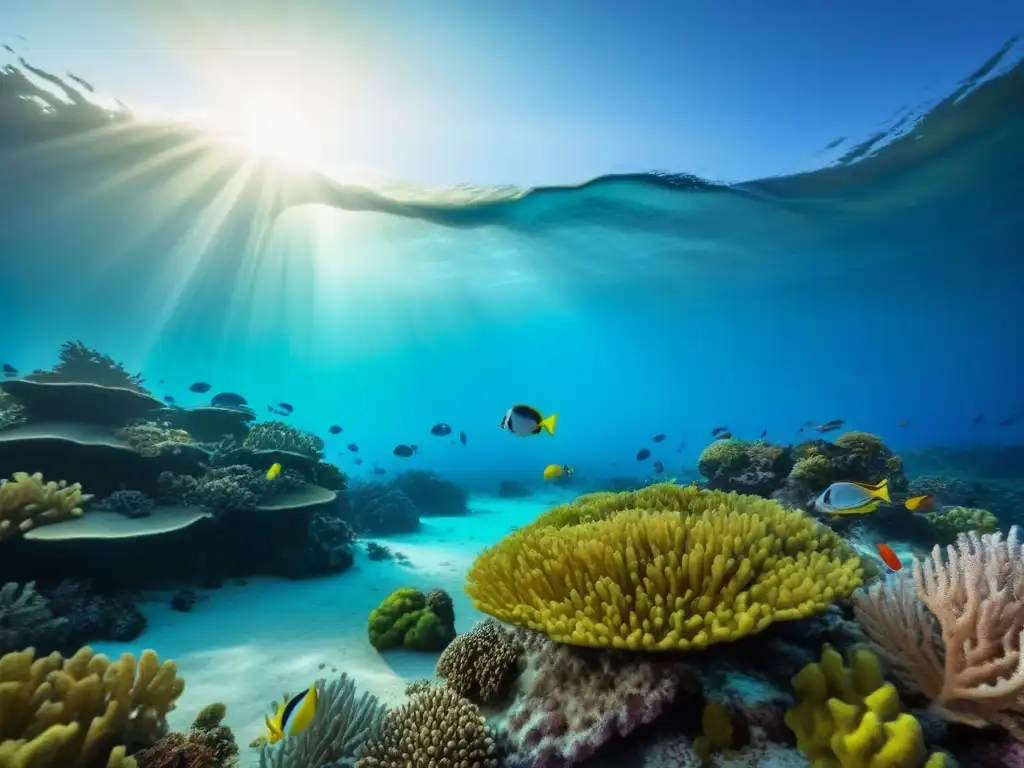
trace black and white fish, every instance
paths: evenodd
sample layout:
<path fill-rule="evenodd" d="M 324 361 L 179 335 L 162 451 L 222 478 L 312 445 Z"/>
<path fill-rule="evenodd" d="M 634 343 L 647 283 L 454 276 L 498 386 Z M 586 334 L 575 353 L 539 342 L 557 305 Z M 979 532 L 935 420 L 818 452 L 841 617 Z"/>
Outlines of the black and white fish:
<path fill-rule="evenodd" d="M 555 431 L 558 415 L 553 414 L 545 418 L 537 409 L 527 405 L 517 404 L 508 410 L 501 421 L 499 427 L 521 437 L 539 434 L 544 431 L 553 436 Z"/>

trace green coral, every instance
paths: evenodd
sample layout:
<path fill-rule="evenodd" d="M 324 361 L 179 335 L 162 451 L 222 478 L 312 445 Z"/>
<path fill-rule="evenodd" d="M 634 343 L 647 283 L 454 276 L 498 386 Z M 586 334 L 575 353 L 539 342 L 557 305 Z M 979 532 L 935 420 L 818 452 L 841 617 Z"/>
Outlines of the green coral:
<path fill-rule="evenodd" d="M 936 512 L 925 513 L 925 518 L 942 541 L 954 542 L 960 533 L 974 531 L 980 534 L 995 532 L 999 526 L 999 522 L 995 515 L 986 509 L 957 506 L 951 506 Z"/>
<path fill-rule="evenodd" d="M 810 453 L 796 461 L 790 474 L 791 478 L 802 481 L 812 488 L 816 488 L 828 484 L 831 471 L 829 459 L 820 453 Z"/>
<path fill-rule="evenodd" d="M 402 647 L 410 650 L 435 651 L 444 649 L 455 636 L 454 617 L 450 597 L 439 590 L 433 590 L 428 601 L 428 596 L 418 589 L 407 587 L 395 590 L 376 608 L 371 612 L 368 621 L 368 632 L 371 645 L 380 650 Z M 447 596 L 447 611 L 444 602 L 437 593 Z M 445 615 L 439 615 L 432 606 L 436 606 Z"/>
<path fill-rule="evenodd" d="M 751 463 L 750 451 L 750 444 L 739 440 L 728 439 L 714 441 L 702 451 L 697 461 L 697 470 L 706 477 L 711 477 L 720 471 L 735 471 L 741 469 Z"/>
<path fill-rule="evenodd" d="M 317 436 L 300 430 L 281 421 L 268 421 L 255 424 L 250 430 L 243 443 L 243 447 L 250 450 L 279 450 L 304 455 L 319 460 L 324 457 L 324 441 Z"/>
<path fill-rule="evenodd" d="M 854 454 L 863 459 L 865 463 L 873 462 L 888 451 L 881 438 L 871 433 L 852 431 L 843 434 L 835 439 L 834 444 L 838 447 Z"/>

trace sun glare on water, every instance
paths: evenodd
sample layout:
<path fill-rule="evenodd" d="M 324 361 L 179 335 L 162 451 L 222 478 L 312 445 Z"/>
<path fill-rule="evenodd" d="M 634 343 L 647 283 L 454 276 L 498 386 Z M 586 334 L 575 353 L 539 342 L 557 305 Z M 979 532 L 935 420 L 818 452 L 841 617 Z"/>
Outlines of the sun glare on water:
<path fill-rule="evenodd" d="M 280 99 L 252 97 L 232 106 L 217 122 L 223 132 L 253 155 L 271 157 L 279 161 L 298 166 L 315 167 L 324 160 L 322 139 L 315 115 L 308 105 L 289 103 Z"/>

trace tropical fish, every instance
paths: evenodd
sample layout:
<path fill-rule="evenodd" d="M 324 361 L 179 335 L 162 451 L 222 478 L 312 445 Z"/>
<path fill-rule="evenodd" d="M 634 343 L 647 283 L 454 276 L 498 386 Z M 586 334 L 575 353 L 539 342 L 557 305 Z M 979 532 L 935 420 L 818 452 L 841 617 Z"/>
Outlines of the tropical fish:
<path fill-rule="evenodd" d="M 903 566 L 901 561 L 892 548 L 884 542 L 878 542 L 876 546 L 878 553 L 885 564 L 894 571 L 900 571 Z"/>
<path fill-rule="evenodd" d="M 468 439 L 466 434 L 464 431 L 459 433 L 459 438 L 460 442 L 463 446 L 467 444 L 467 439 Z"/>
<path fill-rule="evenodd" d="M 449 424 L 439 423 L 432 427 L 430 431 L 432 435 L 439 436 L 447 436 L 451 434 L 452 430 Z"/>
<path fill-rule="evenodd" d="M 209 383 L 201 381 L 197 381 L 189 387 L 189 391 L 202 394 L 209 391 L 213 388 Z"/>
<path fill-rule="evenodd" d="M 710 431 L 712 436 L 717 436 L 724 432 L 728 431 L 728 427 L 723 427 L 719 426 Z"/>
<path fill-rule="evenodd" d="M 394 448 L 393 453 L 396 456 L 405 458 L 411 456 L 418 451 L 418 446 L 412 445 L 399 444 Z"/>
<path fill-rule="evenodd" d="M 571 476 L 574 470 L 567 465 L 550 464 L 543 470 L 543 477 L 545 481 L 548 481 L 561 476 Z"/>
<path fill-rule="evenodd" d="M 655 474 L 661 474 L 664 470 L 664 466 L 661 461 L 655 460 L 652 466 Z"/>
<path fill-rule="evenodd" d="M 240 395 L 229 392 L 225 392 L 216 394 L 211 400 L 211 406 L 233 409 L 239 408 L 243 408 L 248 406 L 247 400 Z"/>
<path fill-rule="evenodd" d="M 725 431 L 718 434 L 718 439 L 723 440 L 728 440 L 732 439 L 733 435 L 730 431 Z"/>
<path fill-rule="evenodd" d="M 1002 427 L 1010 426 L 1016 422 L 1017 418 L 1017 414 L 1012 414 L 998 423 L 997 426 Z"/>
<path fill-rule="evenodd" d="M 14 377 L 18 376 L 18 370 L 9 364 L 5 363 L 2 366 L 4 376 L 9 377 Z"/>
<path fill-rule="evenodd" d="M 163 398 L 164 402 L 168 403 L 173 405 L 176 402 L 174 397 L 170 395 L 165 395 Z"/>
<path fill-rule="evenodd" d="M 929 512 L 933 510 L 935 506 L 935 497 L 929 493 L 908 498 L 905 503 L 905 507 L 912 512 Z"/>
<path fill-rule="evenodd" d="M 506 413 L 499 425 L 500 429 L 505 429 L 518 436 L 524 437 L 541 433 L 542 429 L 553 437 L 558 417 L 556 413 L 545 418 L 538 410 L 527 405 L 517 404 L 510 408 Z"/>
<path fill-rule="evenodd" d="M 819 512 L 836 515 L 853 514 L 866 514 L 874 511 L 882 502 L 891 503 L 888 491 L 888 479 L 883 479 L 880 483 L 873 485 L 849 482 L 839 482 L 833 483 L 814 501 L 814 506 Z"/>
<path fill-rule="evenodd" d="M 266 480 L 273 480 L 279 476 L 282 470 L 282 465 L 276 462 L 271 465 L 266 474 Z"/>
<path fill-rule="evenodd" d="M 644 461 L 650 457 L 651 453 L 649 449 L 643 448 L 637 452 L 636 457 L 637 461 Z"/>
<path fill-rule="evenodd" d="M 845 424 L 845 420 L 841 419 L 835 419 L 816 426 L 815 429 L 820 433 L 824 433 L 840 429 Z"/>
<path fill-rule="evenodd" d="M 278 408 L 290 414 L 294 411 L 294 407 L 290 404 L 286 402 L 278 402 Z"/>
<path fill-rule="evenodd" d="M 666 439 L 666 435 L 661 433 L 660 433 L 652 437 L 652 443 L 659 443 Z"/>
<path fill-rule="evenodd" d="M 269 733 L 266 740 L 271 744 L 275 744 L 286 736 L 295 736 L 307 728 L 316 715 L 318 702 L 318 689 L 313 686 L 295 695 L 286 702 L 282 702 L 274 716 L 266 715 L 265 720 Z"/>
<path fill-rule="evenodd" d="M 353 452 L 357 452 L 359 451 L 359 447 L 356 443 L 352 443 L 347 446 L 347 447 L 349 451 Z"/>
<path fill-rule="evenodd" d="M 342 426 L 336 425 L 331 425 L 328 430 L 330 434 L 335 435 L 340 434 L 343 430 Z"/>

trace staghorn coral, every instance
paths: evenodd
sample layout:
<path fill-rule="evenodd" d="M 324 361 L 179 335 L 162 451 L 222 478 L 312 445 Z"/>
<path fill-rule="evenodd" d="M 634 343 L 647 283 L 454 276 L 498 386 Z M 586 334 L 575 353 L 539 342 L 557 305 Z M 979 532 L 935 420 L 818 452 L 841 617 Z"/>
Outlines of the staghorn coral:
<path fill-rule="evenodd" d="M 407 649 L 428 651 L 444 649 L 455 637 L 454 614 L 449 596 L 446 604 L 438 599 L 436 593 L 446 594 L 439 590 L 431 591 L 432 599 L 429 603 L 427 595 L 415 588 L 408 587 L 395 590 L 371 612 L 368 621 L 368 634 L 371 645 L 378 650 L 385 650 L 402 646 Z M 435 612 L 435 608 L 439 608 L 441 612 Z"/>
<path fill-rule="evenodd" d="M 467 497 L 464 491 L 455 484 L 440 478 L 435 473 L 418 470 L 403 472 L 390 483 L 391 488 L 407 496 L 413 503 L 420 514 L 427 516 L 461 516 L 467 513 Z"/>
<path fill-rule="evenodd" d="M 166 716 L 185 687 L 172 661 L 160 663 L 154 651 L 144 651 L 138 660 L 129 653 L 112 662 L 86 646 L 66 660 L 58 652 L 37 660 L 32 649 L 0 656 L 0 766 L 7 768 L 86 768 L 110 754 L 108 765 L 135 766 L 135 761 L 125 758 L 126 750 L 151 746 L 166 734 Z"/>
<path fill-rule="evenodd" d="M 434 687 L 419 693 L 403 706 L 387 713 L 380 728 L 380 733 L 366 744 L 357 763 L 358 768 L 406 768 L 410 766 L 465 766 L 469 768 L 497 768 L 499 761 L 494 735 L 476 706 L 447 687 Z"/>
<path fill-rule="evenodd" d="M 193 438 L 184 430 L 172 428 L 170 424 L 166 422 L 145 421 L 140 423 L 130 424 L 114 431 L 114 435 L 129 444 L 132 448 L 143 456 L 152 457 L 158 456 L 165 452 L 172 452 L 179 451 L 181 445 L 191 443 Z"/>
<path fill-rule="evenodd" d="M 96 502 L 96 506 L 132 518 L 147 517 L 152 514 L 154 506 L 154 500 L 150 498 L 140 491 L 121 489 Z"/>
<path fill-rule="evenodd" d="M 676 509 L 657 511 L 641 508 L 616 511 L 624 499 L 595 494 L 588 503 L 555 508 L 478 555 L 468 574 L 466 590 L 478 609 L 503 621 L 538 630 L 559 642 L 585 646 L 654 651 L 699 649 L 759 632 L 775 622 L 805 618 L 825 610 L 835 600 L 851 593 L 863 580 L 859 556 L 834 533 L 799 511 L 786 512 L 775 501 L 665 484 L 622 496 L 634 503 L 649 499 Z"/>
<path fill-rule="evenodd" d="M 798 747 L 817 765 L 833 765 L 839 768 L 865 768 L 869 766 L 884 766 L 888 768 L 919 768 L 924 764 L 938 768 L 944 764 L 941 752 L 928 758 L 921 725 L 914 716 L 902 711 L 896 688 L 884 680 L 878 658 L 868 650 L 853 651 L 846 667 L 840 654 L 826 644 L 819 662 L 810 663 L 794 676 L 793 683 L 796 705 L 786 712 L 786 723 L 796 736 Z"/>
<path fill-rule="evenodd" d="M 26 380 L 45 382 L 81 382 L 128 389 L 144 394 L 152 394 L 142 386 L 144 379 L 142 374 L 129 374 L 122 364 L 105 355 L 85 346 L 81 341 L 69 341 L 62 344 L 59 354 L 59 363 L 50 370 L 36 370 L 24 377 Z"/>
<path fill-rule="evenodd" d="M 387 710 L 376 697 L 366 692 L 357 698 L 354 682 L 343 673 L 339 678 L 329 683 L 322 680 L 316 682 L 319 694 L 317 716 L 302 733 L 287 738 L 275 745 L 262 744 L 259 761 L 260 768 L 322 768 L 326 766 L 344 766 L 352 764 L 360 747 L 369 739 L 377 737 Z M 270 709 L 277 711 L 275 703 Z"/>
<path fill-rule="evenodd" d="M 905 688 L 932 700 L 932 709 L 946 720 L 980 728 L 997 724 L 1024 742 L 1024 667 L 1021 663 L 1021 646 L 1024 635 L 1024 557 L 1017 527 L 1010 528 L 1009 535 L 966 533 L 959 536 L 955 545 L 946 546 L 946 559 L 940 546 L 934 547 L 930 559 L 914 561 L 912 577 L 903 571 L 854 595 L 856 618 L 879 653 Z"/>
<path fill-rule="evenodd" d="M 552 642 L 541 634 L 517 629 L 516 634 L 525 651 L 524 668 L 513 701 L 505 716 L 502 732 L 512 752 L 513 763 L 548 766 L 566 766 L 584 763 L 612 740 L 628 735 L 641 726 L 654 722 L 685 691 L 688 696 L 699 697 L 700 684 L 682 664 L 638 655 L 576 648 Z"/>
<path fill-rule="evenodd" d="M 485 704 L 503 700 L 518 671 L 517 667 L 523 649 L 515 634 L 492 619 L 485 619 L 468 632 L 457 636 L 444 651 L 437 662 L 436 675 L 447 679 L 447 684 L 460 695 L 477 703 Z"/>
<path fill-rule="evenodd" d="M 0 541 L 23 533 L 37 526 L 57 523 L 76 518 L 83 514 L 82 506 L 92 499 L 91 495 L 82 493 L 82 486 L 77 483 L 69 485 L 64 481 L 44 483 L 42 473 L 29 474 L 17 471 L 11 481 L 0 481 Z"/>
<path fill-rule="evenodd" d="M 292 426 L 280 421 L 267 421 L 253 425 L 242 444 L 243 448 L 251 450 L 277 450 L 286 451 L 303 455 L 319 460 L 323 459 L 324 453 L 324 445 L 323 440 L 313 434 L 304 432 Z"/>
<path fill-rule="evenodd" d="M 0 389 L 0 430 L 2 430 L 22 423 L 26 420 L 23 406 L 17 403 L 14 398 L 9 395 Z"/>
<path fill-rule="evenodd" d="M 924 517 L 938 536 L 939 540 L 945 543 L 954 542 L 959 534 L 974 531 L 978 533 L 991 533 L 997 530 L 999 521 L 992 513 L 984 509 L 956 506 L 944 507 L 941 511 L 925 513 Z"/>

